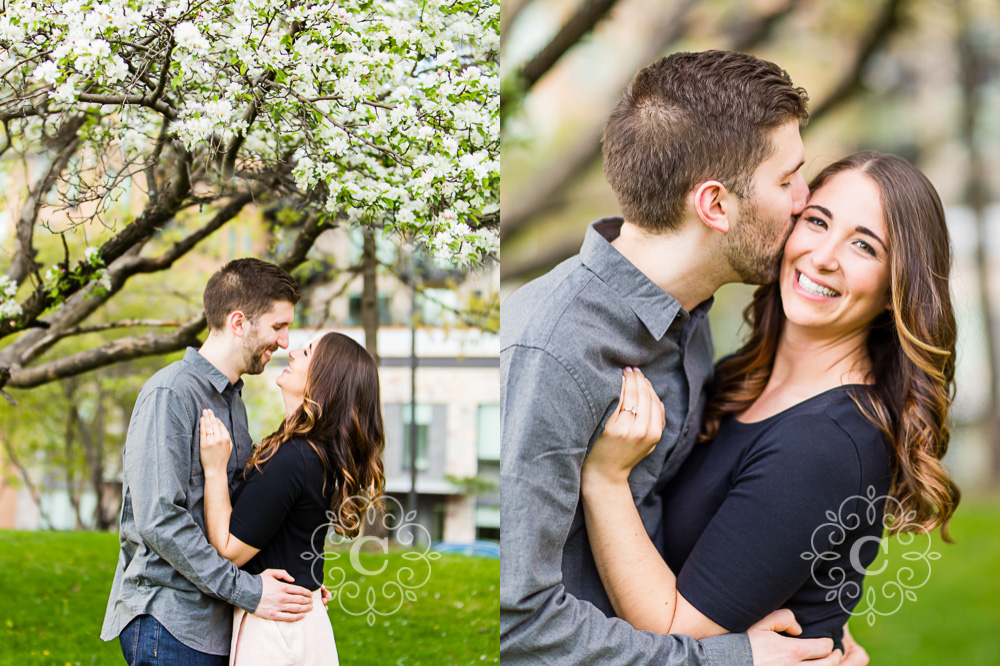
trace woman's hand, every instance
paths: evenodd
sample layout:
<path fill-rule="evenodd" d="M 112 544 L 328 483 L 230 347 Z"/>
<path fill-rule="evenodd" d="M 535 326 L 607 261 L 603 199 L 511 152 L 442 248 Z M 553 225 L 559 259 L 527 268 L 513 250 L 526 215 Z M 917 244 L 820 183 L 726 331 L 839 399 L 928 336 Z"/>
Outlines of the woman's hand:
<path fill-rule="evenodd" d="M 665 408 L 650 383 L 637 368 L 625 368 L 620 399 L 616 411 L 607 421 L 604 430 L 595 443 L 583 466 L 583 479 L 584 483 L 595 482 L 626 483 L 631 470 L 639 461 L 652 452 L 661 438 L 665 423 Z"/>
<path fill-rule="evenodd" d="M 211 410 L 205 409 L 200 420 L 200 455 L 202 466 L 206 474 L 218 472 L 225 473 L 227 468 L 232 446 L 230 435 L 227 429 L 221 420 L 217 418 Z"/>

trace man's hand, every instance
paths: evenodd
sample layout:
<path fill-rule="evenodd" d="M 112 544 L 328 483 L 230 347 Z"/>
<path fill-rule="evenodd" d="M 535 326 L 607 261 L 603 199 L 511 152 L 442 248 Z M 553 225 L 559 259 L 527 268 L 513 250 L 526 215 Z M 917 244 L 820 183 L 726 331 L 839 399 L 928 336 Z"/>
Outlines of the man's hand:
<path fill-rule="evenodd" d="M 802 639 L 781 636 L 776 632 L 785 632 L 794 636 L 799 635 L 802 630 L 789 609 L 779 609 L 752 626 L 747 632 L 751 645 L 754 666 L 791 666 L 805 662 L 811 666 L 840 666 L 842 656 L 839 650 L 833 652 L 833 640 L 828 638 Z"/>
<path fill-rule="evenodd" d="M 324 609 L 327 609 L 329 601 L 332 599 L 332 594 L 323 584 L 321 587 L 322 592 L 321 593 L 321 598 L 324 605 Z"/>
<path fill-rule="evenodd" d="M 866 651 L 854 640 L 849 631 L 847 624 L 844 624 L 844 633 L 842 641 L 845 652 L 842 660 L 839 666 L 868 666 L 870 659 Z"/>
<path fill-rule="evenodd" d="M 303 619 L 312 608 L 312 593 L 305 588 L 280 582 L 282 580 L 294 582 L 293 578 L 284 570 L 269 569 L 260 574 L 262 581 L 262 595 L 254 614 L 265 619 L 284 621 L 297 621 Z"/>

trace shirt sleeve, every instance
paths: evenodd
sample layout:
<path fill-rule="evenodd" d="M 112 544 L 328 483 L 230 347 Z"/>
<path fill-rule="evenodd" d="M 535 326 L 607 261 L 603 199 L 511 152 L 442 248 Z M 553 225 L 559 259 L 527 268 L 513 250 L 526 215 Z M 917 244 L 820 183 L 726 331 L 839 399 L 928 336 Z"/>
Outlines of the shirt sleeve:
<path fill-rule="evenodd" d="M 247 477 L 233 508 L 230 520 L 230 534 L 252 547 L 261 549 L 270 542 L 301 495 L 307 470 L 303 453 L 294 440 L 279 446 L 272 457 L 263 465 L 261 470 Z"/>
<path fill-rule="evenodd" d="M 505 663 L 532 664 L 591 663 L 626 665 L 748 665 L 752 663 L 749 641 L 745 634 L 725 635 L 696 642 L 691 636 L 658 634 L 634 629 L 623 620 L 605 616 L 598 608 L 569 594 L 562 583 L 562 555 L 579 499 L 581 467 L 602 414 L 595 414 L 579 382 L 563 363 L 541 349 L 514 346 L 501 352 L 501 571 L 500 576 L 501 658 Z"/>
<path fill-rule="evenodd" d="M 124 476 L 127 480 L 137 531 L 150 548 L 166 561 L 179 573 L 205 593 L 252 612 L 257 608 L 262 592 L 262 583 L 259 578 L 240 570 L 212 547 L 186 506 L 188 483 L 191 475 L 193 442 L 196 420 L 179 395 L 169 388 L 155 388 L 143 398 L 132 417 L 124 453 Z"/>
<path fill-rule="evenodd" d="M 735 473 L 733 486 L 678 574 L 678 591 L 699 611 L 729 631 L 743 631 L 782 605 L 809 580 L 812 564 L 801 555 L 810 552 L 814 532 L 828 522 L 827 512 L 836 511 L 845 500 L 858 494 L 862 471 L 858 453 L 851 437 L 830 416 L 813 414 L 793 418 L 777 427 L 753 447 Z"/>

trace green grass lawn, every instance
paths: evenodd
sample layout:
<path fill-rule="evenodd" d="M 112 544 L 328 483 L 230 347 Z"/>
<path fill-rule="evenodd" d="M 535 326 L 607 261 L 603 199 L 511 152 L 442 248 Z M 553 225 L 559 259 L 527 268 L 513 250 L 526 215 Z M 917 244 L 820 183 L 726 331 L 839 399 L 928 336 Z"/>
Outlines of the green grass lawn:
<path fill-rule="evenodd" d="M 935 533 L 931 550 L 940 553 L 940 558 L 933 561 L 927 584 L 915 590 L 916 600 L 904 602 L 897 612 L 883 617 L 876 614 L 874 624 L 869 627 L 865 617 L 853 617 L 850 622 L 852 634 L 869 653 L 873 666 L 965 665 L 976 666 L 1000 663 L 1000 498 L 964 498 L 952 523 L 951 534 L 956 544 L 945 544 Z M 900 554 L 917 550 L 913 545 L 903 546 L 892 539 L 888 545 L 888 572 L 908 564 L 915 570 L 915 581 L 926 577 L 919 561 L 904 560 Z M 887 612 L 897 606 L 896 602 L 880 597 L 874 607 Z M 881 556 L 869 569 L 877 570 L 885 557 Z"/>
<path fill-rule="evenodd" d="M 118 552 L 117 534 L 0 531 L 0 648 L 0 664 L 124 664 L 117 642 L 103 643 L 99 635 Z M 425 585 L 412 590 L 415 598 L 406 600 L 398 610 L 399 600 L 376 596 L 372 626 L 363 610 L 369 606 L 344 597 L 343 608 L 332 602 L 329 610 L 342 666 L 499 663 L 499 560 L 446 555 L 430 563 L 430 575 Z M 406 566 L 413 568 L 419 582 L 426 576 L 426 564 L 405 560 L 402 551 L 392 552 L 389 557 L 361 553 L 362 568 L 374 572 L 385 563 L 386 568 L 380 576 L 363 577 L 348 564 L 341 564 L 349 580 L 382 596 L 381 586 Z M 328 563 L 328 569 L 347 560 L 343 558 Z"/>
<path fill-rule="evenodd" d="M 117 553 L 117 538 L 114 534 L 0 532 L 0 664 L 122 664 L 117 644 L 101 642 L 98 637 Z M 952 534 L 958 544 L 948 546 L 935 537 L 931 548 L 942 556 L 934 561 L 926 584 L 915 590 L 916 600 L 905 601 L 896 613 L 877 616 L 871 627 L 862 616 L 851 619 L 852 632 L 871 655 L 874 666 L 977 665 L 1000 663 L 1000 498 L 966 498 L 953 522 Z M 443 666 L 499 662 L 498 560 L 444 556 L 432 562 L 430 580 L 397 612 L 385 617 L 376 615 L 373 627 L 358 607 L 345 598 L 346 613 L 333 604 L 330 613 L 342 662 L 345 666 L 394 664 Z M 378 555 L 362 555 L 362 565 L 371 571 L 386 563 L 390 573 L 409 563 L 396 551 L 386 560 Z M 888 546 L 888 575 L 906 563 L 901 554 L 915 550 L 891 539 Z M 895 607 L 895 601 L 879 598 L 874 607 L 884 614 Z M 369 585 L 378 579 L 366 580 L 346 565 L 350 580 Z M 388 613 L 395 605 L 378 601 L 377 610 Z M 880 568 L 881 558 L 870 569 Z"/>

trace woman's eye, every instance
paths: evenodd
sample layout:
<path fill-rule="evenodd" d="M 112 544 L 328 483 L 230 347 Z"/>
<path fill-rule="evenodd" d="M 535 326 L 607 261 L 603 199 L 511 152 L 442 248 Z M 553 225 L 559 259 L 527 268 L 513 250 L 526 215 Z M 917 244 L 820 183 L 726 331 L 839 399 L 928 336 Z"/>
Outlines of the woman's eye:
<path fill-rule="evenodd" d="M 856 241 L 856 245 L 864 251 L 874 257 L 877 257 L 877 253 L 871 245 L 866 242 L 862 240 Z"/>
<path fill-rule="evenodd" d="M 811 224 L 818 226 L 820 226 L 825 229 L 827 226 L 826 221 L 819 218 L 809 217 L 805 219 Z"/>

